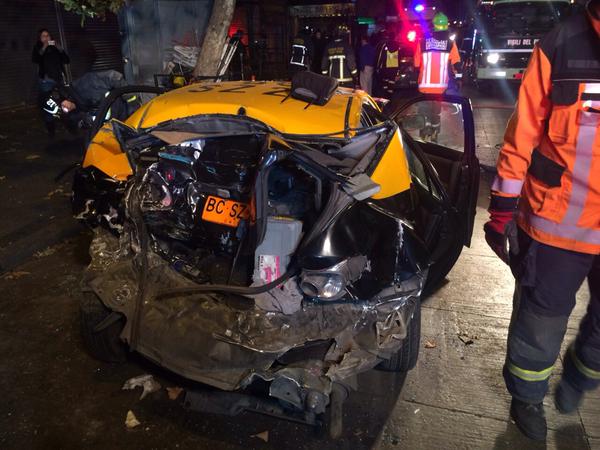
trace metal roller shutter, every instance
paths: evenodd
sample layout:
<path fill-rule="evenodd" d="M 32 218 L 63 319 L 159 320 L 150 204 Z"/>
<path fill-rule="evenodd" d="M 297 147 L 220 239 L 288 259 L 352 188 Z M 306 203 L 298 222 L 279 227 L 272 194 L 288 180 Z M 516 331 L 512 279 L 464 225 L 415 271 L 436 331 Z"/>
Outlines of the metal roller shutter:
<path fill-rule="evenodd" d="M 71 64 L 71 71 L 74 79 L 91 70 L 102 70 L 113 69 L 123 73 L 123 62 L 121 50 L 121 39 L 117 17 L 113 14 L 107 14 L 105 19 L 86 19 L 82 28 L 81 17 L 69 12 L 61 11 Z"/>

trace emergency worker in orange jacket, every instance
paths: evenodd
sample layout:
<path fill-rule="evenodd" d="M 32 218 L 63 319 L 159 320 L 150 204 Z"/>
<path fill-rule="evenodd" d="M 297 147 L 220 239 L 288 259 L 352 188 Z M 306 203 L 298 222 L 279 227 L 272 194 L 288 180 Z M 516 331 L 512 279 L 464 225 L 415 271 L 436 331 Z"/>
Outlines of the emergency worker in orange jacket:
<path fill-rule="evenodd" d="M 582 320 L 577 338 L 564 356 L 564 372 L 554 399 L 560 412 L 568 413 L 576 410 L 584 393 L 600 386 L 600 240 L 600 0 L 590 0 L 584 13 L 573 16 L 559 25 L 536 45 L 523 79 L 516 108 L 509 122 L 497 164 L 498 174 L 492 186 L 489 222 L 485 224 L 486 239 L 492 248 L 505 262 L 509 262 L 516 279 L 515 303 L 509 334 L 504 376 L 507 387 L 512 396 L 511 415 L 523 433 L 534 439 L 543 440 L 547 435 L 542 401 L 548 389 L 548 381 L 559 353 L 578 289 L 587 277 L 591 297 L 586 316 Z"/>
<path fill-rule="evenodd" d="M 451 74 L 456 73 L 460 67 L 460 56 L 455 42 L 451 39 L 448 29 L 448 17 L 441 12 L 434 15 L 433 24 L 434 31 L 426 35 L 418 42 L 414 57 L 414 66 L 419 69 L 418 88 L 420 92 L 428 94 L 444 94 L 448 88 Z M 441 127 L 441 102 L 424 102 L 420 111 L 427 117 L 427 125 L 421 132 L 421 137 L 436 142 Z"/>

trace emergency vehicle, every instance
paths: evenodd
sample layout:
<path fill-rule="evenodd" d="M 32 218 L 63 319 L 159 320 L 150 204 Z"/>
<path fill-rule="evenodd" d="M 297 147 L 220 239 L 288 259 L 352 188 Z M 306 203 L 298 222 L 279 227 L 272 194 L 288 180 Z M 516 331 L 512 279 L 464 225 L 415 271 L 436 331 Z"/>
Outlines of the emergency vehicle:
<path fill-rule="evenodd" d="M 418 71 L 414 67 L 414 55 L 418 42 L 430 26 L 434 16 L 440 9 L 435 2 L 430 2 L 426 5 L 420 2 L 413 2 L 408 6 L 400 9 L 394 23 L 388 24 L 387 37 L 381 40 L 376 49 L 375 95 L 380 97 L 389 98 L 393 97 L 395 92 L 402 90 L 416 90 L 418 85 Z"/>
<path fill-rule="evenodd" d="M 478 46 L 476 60 L 476 81 L 480 84 L 493 80 L 515 80 L 520 81 L 526 68 L 535 44 L 563 18 L 569 14 L 572 3 L 568 0 L 549 1 L 545 0 L 496 0 L 492 1 L 481 2 L 479 11 L 480 21 L 474 32 L 477 37 Z"/>

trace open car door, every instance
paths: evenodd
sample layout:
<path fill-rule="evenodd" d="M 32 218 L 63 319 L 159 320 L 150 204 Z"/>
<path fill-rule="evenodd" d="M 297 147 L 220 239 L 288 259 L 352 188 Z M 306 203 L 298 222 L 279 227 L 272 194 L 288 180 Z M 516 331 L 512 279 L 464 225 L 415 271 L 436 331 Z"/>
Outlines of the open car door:
<path fill-rule="evenodd" d="M 479 183 L 479 163 L 475 153 L 475 135 L 472 109 L 468 99 L 458 96 L 421 95 L 401 103 L 397 102 L 387 112 L 403 130 L 404 146 L 408 157 L 413 184 L 413 200 L 416 206 L 418 228 L 432 255 L 432 260 L 426 292 L 430 292 L 437 287 L 454 265 L 465 245 L 469 247 L 473 230 Z"/>

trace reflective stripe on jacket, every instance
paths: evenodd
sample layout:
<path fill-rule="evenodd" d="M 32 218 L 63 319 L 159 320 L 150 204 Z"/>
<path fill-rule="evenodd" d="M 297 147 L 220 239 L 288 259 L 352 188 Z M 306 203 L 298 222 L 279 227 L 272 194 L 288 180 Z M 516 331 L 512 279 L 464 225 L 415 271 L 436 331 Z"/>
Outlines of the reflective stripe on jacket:
<path fill-rule="evenodd" d="M 415 52 L 414 63 L 415 67 L 419 68 L 419 91 L 424 93 L 441 94 L 447 90 L 450 77 L 451 66 L 460 63 L 460 56 L 455 42 L 451 40 L 449 32 L 445 31 L 434 32 L 431 36 L 421 39 L 418 44 Z"/>
<path fill-rule="evenodd" d="M 548 245 L 584 253 L 600 254 L 600 20 L 581 13 L 558 26 L 538 43 L 534 51 L 523 79 L 516 108 L 508 124 L 498 162 L 498 174 L 491 188 L 499 196 L 512 197 L 521 196 L 517 221 L 521 228 L 533 238 Z"/>
<path fill-rule="evenodd" d="M 341 82 L 351 82 L 358 72 L 355 55 L 353 50 L 347 42 L 341 37 L 330 42 L 325 49 L 322 60 L 322 74 L 330 76 L 337 79 Z"/>
<path fill-rule="evenodd" d="M 309 68 L 311 63 L 314 51 L 312 43 L 310 39 L 300 36 L 295 38 L 292 44 L 290 64 L 307 68 Z"/>

